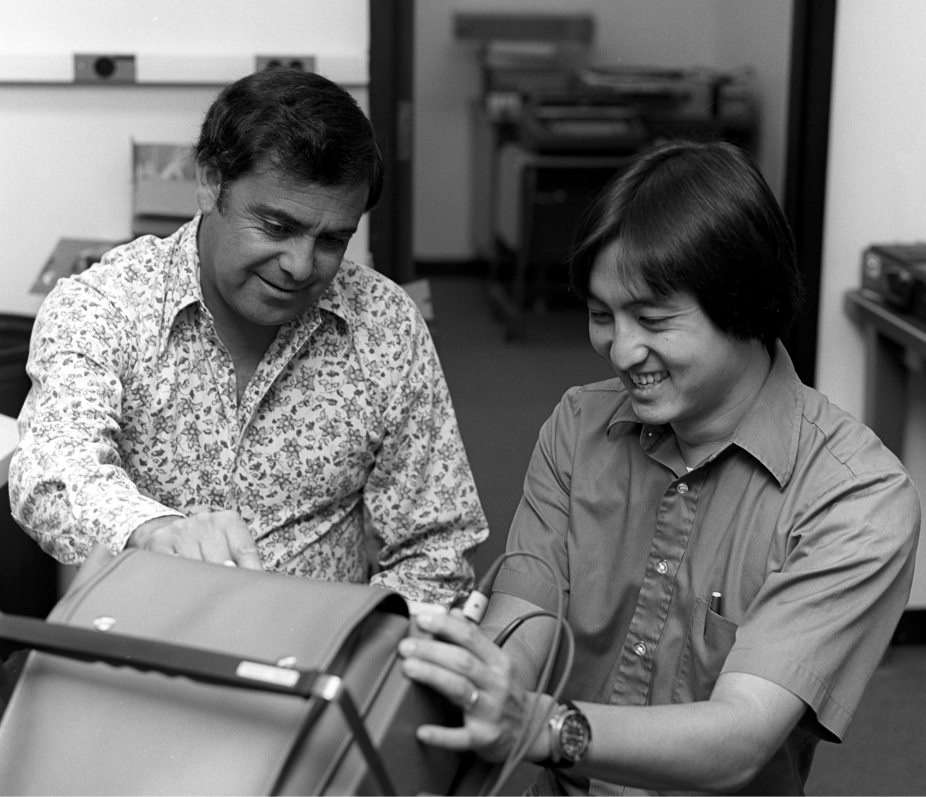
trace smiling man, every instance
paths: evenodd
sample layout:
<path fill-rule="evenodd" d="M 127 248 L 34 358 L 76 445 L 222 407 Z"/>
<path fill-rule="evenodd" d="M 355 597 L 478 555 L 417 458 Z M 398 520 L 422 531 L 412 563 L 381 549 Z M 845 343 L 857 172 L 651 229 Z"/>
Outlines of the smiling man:
<path fill-rule="evenodd" d="M 346 90 L 317 75 L 281 68 L 245 77 L 222 91 L 207 113 L 196 148 L 198 216 L 166 240 L 146 236 L 109 252 L 98 265 L 55 286 L 37 318 L 28 368 L 34 384 L 20 418 L 22 440 L 10 469 L 14 517 L 46 550 L 64 563 L 80 563 L 97 542 L 115 551 L 134 546 L 203 560 L 319 578 L 373 583 L 393 588 L 410 600 L 448 604 L 472 586 L 471 552 L 488 534 L 443 375 L 425 323 L 406 292 L 368 267 L 343 260 L 348 241 L 382 192 L 382 161 L 370 123 Z"/>
<path fill-rule="evenodd" d="M 433 637 L 404 640 L 407 674 L 444 692 L 466 711 L 462 728 L 419 728 L 422 742 L 474 751 L 495 762 L 507 756 L 534 702 L 553 714 L 526 755 L 545 767 L 534 794 L 700 793 L 802 794 L 818 740 L 840 741 L 907 603 L 920 524 L 919 498 L 902 466 L 872 432 L 799 380 L 781 340 L 790 326 L 798 304 L 799 282 L 792 238 L 784 217 L 752 158 L 730 145 L 673 142 L 648 150 L 598 198 L 579 241 L 571 276 L 588 305 L 590 341 L 618 378 L 570 390 L 541 431 L 507 547 L 537 556 L 507 558 L 499 572 L 482 630 L 453 615 L 420 619 Z M 503 649 L 491 643 L 496 631 L 536 611 L 556 612 L 559 586 L 565 589 L 566 615 L 575 636 L 575 661 L 558 705 L 534 691 L 553 638 L 553 621 L 536 616 L 520 625 Z"/>

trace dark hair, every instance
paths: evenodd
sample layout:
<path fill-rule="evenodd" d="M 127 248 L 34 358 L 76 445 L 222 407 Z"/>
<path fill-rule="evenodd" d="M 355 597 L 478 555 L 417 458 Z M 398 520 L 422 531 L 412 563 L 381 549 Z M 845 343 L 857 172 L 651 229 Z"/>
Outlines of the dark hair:
<path fill-rule="evenodd" d="M 752 155 L 726 142 L 674 141 L 648 149 L 602 191 L 579 227 L 570 265 L 572 290 L 587 300 L 590 274 L 598 254 L 613 242 L 619 242 L 616 268 L 629 280 L 640 279 L 658 296 L 684 290 L 694 296 L 712 322 L 722 331 L 743 340 L 759 339 L 771 350 L 776 339 L 784 336 L 797 316 L 803 298 L 792 233 L 782 211 Z"/>
<path fill-rule="evenodd" d="M 354 99 L 345 89 L 320 75 L 282 66 L 247 75 L 223 89 L 208 110 L 194 152 L 197 164 L 215 167 L 221 175 L 220 210 L 226 186 L 268 161 L 275 168 L 292 179 L 329 186 L 369 186 L 368 210 L 375 206 L 382 192 L 383 160 L 371 124 Z"/>

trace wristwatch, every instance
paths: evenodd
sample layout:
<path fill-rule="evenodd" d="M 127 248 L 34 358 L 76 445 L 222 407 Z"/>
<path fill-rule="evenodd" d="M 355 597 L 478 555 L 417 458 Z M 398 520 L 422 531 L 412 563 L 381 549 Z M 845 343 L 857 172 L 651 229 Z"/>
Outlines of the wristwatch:
<path fill-rule="evenodd" d="M 591 728 L 587 718 L 571 701 L 567 701 L 558 707 L 548 722 L 550 734 L 550 752 L 547 759 L 537 763 L 541 766 L 551 768 L 568 768 L 581 760 L 587 751 L 591 738 Z"/>

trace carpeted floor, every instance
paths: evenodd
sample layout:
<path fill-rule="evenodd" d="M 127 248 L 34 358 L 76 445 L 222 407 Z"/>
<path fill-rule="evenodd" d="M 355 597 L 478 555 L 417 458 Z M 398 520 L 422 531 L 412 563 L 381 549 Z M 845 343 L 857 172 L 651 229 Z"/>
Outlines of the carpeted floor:
<path fill-rule="evenodd" d="M 491 530 L 491 540 L 480 550 L 477 565 L 481 572 L 504 548 L 507 532 L 521 494 L 523 479 L 540 428 L 568 387 L 611 377 L 610 367 L 593 352 L 587 337 L 587 323 L 583 309 L 553 311 L 528 318 L 523 340 L 506 343 L 502 326 L 493 316 L 483 281 L 473 278 L 430 278 L 431 294 L 436 319 L 432 331 L 455 406 L 462 435 Z"/>
<path fill-rule="evenodd" d="M 926 645 L 899 645 L 892 647 L 872 678 L 843 743 L 839 745 L 820 744 L 807 786 L 807 795 L 926 795 Z"/>
<path fill-rule="evenodd" d="M 435 315 L 433 332 L 456 409 L 461 430 L 491 530 L 490 540 L 479 552 L 476 565 L 480 573 L 504 548 L 505 538 L 521 493 L 522 480 L 540 427 L 567 387 L 610 377 L 610 369 L 590 348 L 583 309 L 560 309 L 529 317 L 523 341 L 505 342 L 502 325 L 492 315 L 484 283 L 474 277 L 431 277 L 431 294 Z M 807 788 L 808 795 L 926 795 L 926 646 L 895 646 L 875 673 L 843 745 L 821 743 Z M 516 793 L 524 784 L 524 778 L 510 782 Z"/>

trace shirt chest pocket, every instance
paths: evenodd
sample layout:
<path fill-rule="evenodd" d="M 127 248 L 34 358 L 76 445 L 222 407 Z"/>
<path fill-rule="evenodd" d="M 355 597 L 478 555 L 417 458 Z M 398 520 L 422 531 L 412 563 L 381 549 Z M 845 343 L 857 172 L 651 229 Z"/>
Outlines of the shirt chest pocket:
<path fill-rule="evenodd" d="M 690 622 L 673 697 L 674 703 L 685 703 L 708 700 L 725 661 L 735 641 L 738 625 L 730 620 L 710 611 L 708 603 L 698 597 Z"/>

